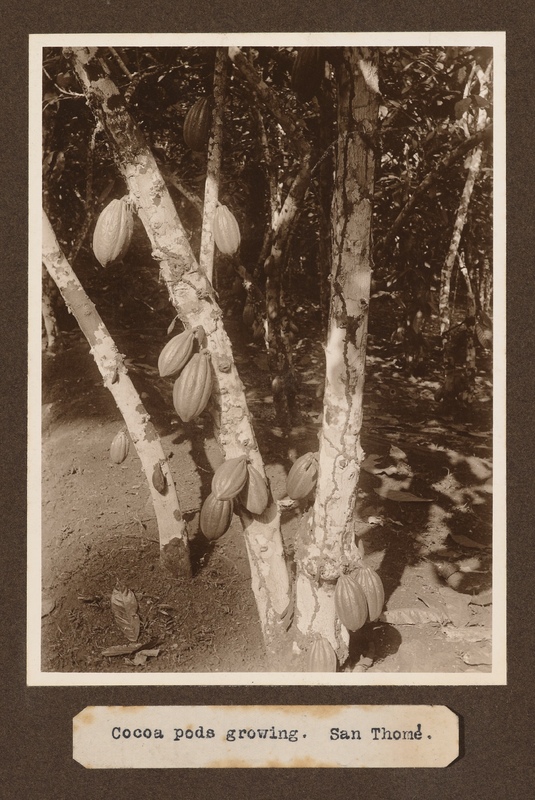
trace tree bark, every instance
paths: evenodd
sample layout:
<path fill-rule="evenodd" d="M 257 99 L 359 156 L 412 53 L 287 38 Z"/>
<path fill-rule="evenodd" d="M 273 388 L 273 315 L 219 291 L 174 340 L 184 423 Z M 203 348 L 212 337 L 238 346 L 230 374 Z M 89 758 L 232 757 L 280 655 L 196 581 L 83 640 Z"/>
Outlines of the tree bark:
<path fill-rule="evenodd" d="M 451 277 L 456 258 L 458 254 L 461 237 L 467 219 L 469 206 L 473 190 L 480 171 L 483 146 L 478 144 L 469 157 L 468 162 L 468 170 L 466 179 L 453 228 L 452 236 L 448 252 L 442 268 L 439 301 L 440 330 L 442 335 L 450 328 L 450 299 Z M 486 73 L 478 72 L 480 87 L 480 95 L 485 98 L 488 94 L 488 80 L 492 62 L 490 62 Z M 480 108 L 477 113 L 477 131 L 483 131 L 486 125 L 487 115 L 485 108 Z"/>
<path fill-rule="evenodd" d="M 123 359 L 95 307 L 85 292 L 62 251 L 47 216 L 43 210 L 43 227 L 42 234 L 43 260 L 48 271 L 62 295 L 67 306 L 75 317 L 90 346 L 92 354 L 106 386 L 112 394 L 119 410 L 122 415 L 143 467 L 149 487 L 158 525 L 162 564 L 177 578 L 191 577 L 186 525 L 183 519 L 172 475 L 158 435 L 128 375 Z M 154 484 L 154 471 L 161 471 L 165 479 L 165 491 L 159 492 Z"/>
<path fill-rule="evenodd" d="M 206 274 L 209 281 L 214 285 L 214 248 L 213 225 L 214 217 L 218 202 L 222 149 L 227 59 L 226 48 L 218 48 L 215 64 L 214 85 L 214 95 L 215 105 L 213 115 L 213 128 L 208 147 L 207 172 L 205 186 L 199 264 Z"/>
<path fill-rule="evenodd" d="M 371 276 L 371 230 L 375 159 L 373 143 L 377 122 L 378 101 L 369 87 L 370 70 L 377 75 L 378 55 L 376 50 L 344 48 L 338 71 L 338 128 L 339 134 L 331 215 L 332 249 L 331 294 L 328 337 L 326 351 L 326 373 L 322 429 L 320 438 L 319 469 L 314 508 L 303 524 L 297 552 L 298 567 L 296 593 L 297 628 L 306 638 L 318 633 L 331 643 L 341 664 L 347 657 L 348 634 L 334 615 L 334 590 L 337 577 L 359 559 L 354 532 L 354 510 L 362 453 L 360 438 L 368 313 Z M 367 82 L 358 67 L 361 57 L 368 62 Z"/>
<path fill-rule="evenodd" d="M 223 325 L 222 315 L 210 283 L 201 271 L 192 251 L 188 239 L 152 154 L 141 132 L 133 122 L 118 91 L 99 60 L 96 48 L 67 48 L 92 110 L 103 125 L 113 146 L 117 163 L 127 182 L 132 201 L 151 241 L 153 258 L 159 263 L 161 277 L 166 283 L 171 301 L 179 317 L 189 329 L 202 324 L 206 333 L 214 371 L 214 385 L 210 407 L 216 434 L 226 459 L 245 454 L 256 469 L 264 476 L 264 467 L 256 441 L 241 382 L 234 363 L 230 342 Z M 267 647 L 275 647 L 281 630 L 280 617 L 289 604 L 289 578 L 283 551 L 279 514 L 276 505 L 272 500 L 263 515 L 254 517 L 239 508 L 251 567 L 251 582 Z"/>

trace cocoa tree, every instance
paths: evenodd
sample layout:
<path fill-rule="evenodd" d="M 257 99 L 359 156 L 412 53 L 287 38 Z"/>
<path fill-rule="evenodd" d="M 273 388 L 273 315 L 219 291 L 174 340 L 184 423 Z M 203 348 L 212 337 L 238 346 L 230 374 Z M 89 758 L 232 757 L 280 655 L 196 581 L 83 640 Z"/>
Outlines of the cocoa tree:
<path fill-rule="evenodd" d="M 241 383 L 233 359 L 231 345 L 223 325 L 221 311 L 216 301 L 213 289 L 205 274 L 200 270 L 181 222 L 150 148 L 128 112 L 123 98 L 109 75 L 109 71 L 99 55 L 97 48 L 69 48 L 64 52 L 72 62 L 93 112 L 102 125 L 114 149 L 116 161 L 128 186 L 131 200 L 151 242 L 152 254 L 178 316 L 187 328 L 202 326 L 205 332 L 212 363 L 214 379 L 210 410 L 219 442 L 226 460 L 244 455 L 265 480 L 263 462 L 257 444 Z M 282 545 L 279 511 L 272 499 L 262 515 L 252 515 L 239 506 L 251 568 L 252 586 L 266 643 L 272 645 L 281 630 L 280 622 L 289 604 L 289 578 Z"/>
<path fill-rule="evenodd" d="M 75 275 L 58 242 L 47 215 L 43 210 L 42 237 L 43 263 L 62 295 L 66 304 L 77 320 L 90 348 L 105 385 L 112 394 L 122 415 L 142 464 L 150 491 L 158 525 L 161 559 L 164 566 L 175 578 L 191 577 L 187 533 L 171 472 L 158 435 L 128 374 L 123 359 L 97 311 Z"/>
<path fill-rule="evenodd" d="M 297 630 L 304 635 L 317 634 L 331 644 L 341 664 L 346 660 L 348 635 L 336 616 L 334 604 L 334 589 L 339 576 L 353 567 L 359 559 L 355 541 L 354 512 L 362 452 L 360 441 L 367 327 L 371 272 L 371 228 L 375 162 L 374 137 L 377 124 L 378 52 L 370 49 L 344 48 L 337 70 L 338 102 L 338 138 L 331 219 L 332 243 L 331 295 L 326 354 L 326 372 L 316 491 L 313 509 L 303 520 L 297 553 L 296 616 Z"/>

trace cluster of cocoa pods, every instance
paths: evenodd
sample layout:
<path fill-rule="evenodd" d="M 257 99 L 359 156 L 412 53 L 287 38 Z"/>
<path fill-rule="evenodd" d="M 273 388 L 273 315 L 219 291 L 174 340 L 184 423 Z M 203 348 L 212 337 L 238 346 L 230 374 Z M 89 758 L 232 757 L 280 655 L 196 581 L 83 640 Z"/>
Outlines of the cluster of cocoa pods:
<path fill-rule="evenodd" d="M 161 377 L 175 377 L 173 389 L 173 405 L 178 415 L 184 422 L 188 422 L 201 414 L 206 407 L 212 392 L 213 379 L 210 353 L 205 346 L 205 333 L 200 325 L 198 328 L 186 330 L 170 339 L 161 352 L 158 361 L 158 369 Z"/>
<path fill-rule="evenodd" d="M 268 505 L 269 497 L 269 490 L 266 480 L 248 461 L 246 455 L 226 460 L 217 468 L 212 479 L 211 492 L 203 503 L 200 516 L 200 527 L 205 537 L 210 540 L 219 539 L 228 529 L 231 522 L 234 502 L 238 502 L 250 513 L 256 515 L 262 514 Z"/>
<path fill-rule="evenodd" d="M 342 625 L 352 632 L 359 630 L 368 621 L 376 621 L 381 615 L 384 604 L 384 589 L 381 579 L 375 570 L 360 563 L 356 570 L 350 574 L 341 574 L 337 580 L 334 597 L 335 611 Z M 338 664 L 337 656 L 332 646 L 325 638 L 319 637 L 313 641 L 308 651 L 306 661 L 306 670 L 312 672 L 336 672 Z"/>

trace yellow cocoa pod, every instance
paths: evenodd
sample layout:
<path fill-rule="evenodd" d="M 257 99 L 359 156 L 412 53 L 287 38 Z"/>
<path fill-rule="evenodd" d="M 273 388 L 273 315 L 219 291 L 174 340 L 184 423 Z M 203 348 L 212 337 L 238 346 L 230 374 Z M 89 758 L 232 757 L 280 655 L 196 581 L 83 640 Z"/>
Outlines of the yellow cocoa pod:
<path fill-rule="evenodd" d="M 105 207 L 99 216 L 95 228 L 93 238 L 93 253 L 103 267 L 124 257 L 129 247 L 133 231 L 133 215 L 127 202 L 127 196 L 120 199 L 114 199 Z"/>
<path fill-rule="evenodd" d="M 225 255 L 234 255 L 239 249 L 241 238 L 238 222 L 226 205 L 219 205 L 216 209 L 213 222 L 213 230 L 214 240 L 220 252 Z"/>
<path fill-rule="evenodd" d="M 117 433 L 112 442 L 110 448 L 110 459 L 117 464 L 121 464 L 127 457 L 129 450 L 129 439 L 125 431 L 123 429 Z"/>

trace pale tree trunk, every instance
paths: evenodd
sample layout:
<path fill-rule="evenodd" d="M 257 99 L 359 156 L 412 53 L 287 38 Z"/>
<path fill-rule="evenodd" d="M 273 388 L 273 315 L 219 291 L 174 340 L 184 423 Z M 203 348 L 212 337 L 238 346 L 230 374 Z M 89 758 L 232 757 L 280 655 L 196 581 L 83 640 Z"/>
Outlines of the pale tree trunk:
<path fill-rule="evenodd" d="M 188 549 L 187 531 L 182 515 L 172 475 L 158 435 L 128 375 L 123 359 L 95 307 L 85 292 L 62 251 L 46 214 L 43 211 L 42 234 L 42 255 L 46 268 L 57 286 L 67 306 L 75 317 L 91 348 L 91 353 L 102 376 L 104 384 L 112 394 L 126 425 L 139 457 L 148 482 L 157 520 L 162 564 L 176 577 L 191 577 L 191 571 Z M 155 485 L 155 472 L 165 478 L 165 487 L 160 482 L 160 492 Z"/>
<path fill-rule="evenodd" d="M 453 269 L 458 252 L 462 233 L 467 219 L 469 206 L 474 186 L 480 172 L 483 147 L 479 144 L 472 152 L 468 159 L 468 168 L 467 175 L 453 228 L 452 236 L 449 248 L 441 273 L 441 281 L 439 299 L 439 314 L 441 335 L 449 329 L 451 323 L 450 316 L 450 300 L 451 278 Z M 480 88 L 480 95 L 486 98 L 488 94 L 488 83 L 492 64 L 492 60 L 484 74 L 481 69 L 477 71 Z M 481 131 L 486 127 L 487 115 L 485 108 L 480 108 L 477 113 L 477 130 Z"/>
<path fill-rule="evenodd" d="M 218 203 L 222 150 L 224 111 L 226 92 L 227 48 L 219 48 L 216 55 L 214 81 L 214 95 L 215 103 L 213 117 L 213 126 L 208 147 L 207 172 L 205 186 L 199 264 L 206 274 L 209 281 L 215 286 L 213 274 L 214 256 L 213 220 Z"/>
<path fill-rule="evenodd" d="M 331 216 L 332 244 L 331 296 L 326 358 L 326 373 L 322 429 L 320 438 L 319 471 L 313 510 L 302 526 L 297 552 L 296 621 L 299 632 L 309 638 L 316 633 L 330 642 L 342 664 L 347 657 L 348 634 L 334 615 L 334 590 L 337 577 L 359 559 L 354 530 L 354 510 L 362 453 L 360 442 L 368 312 L 371 276 L 371 230 L 375 159 L 373 143 L 377 122 L 378 103 L 375 95 L 364 79 L 358 65 L 362 57 L 367 63 L 366 73 L 369 84 L 372 72 L 377 76 L 378 54 L 375 50 L 344 48 L 338 71 L 338 145 Z"/>
<path fill-rule="evenodd" d="M 92 109 L 102 123 L 113 146 L 117 162 L 126 180 L 132 201 L 150 239 L 153 258 L 159 263 L 160 275 L 167 287 L 171 301 L 186 328 L 202 325 L 206 333 L 213 367 L 214 383 L 210 408 L 219 442 L 226 459 L 245 454 L 252 465 L 264 476 L 264 467 L 252 427 L 242 384 L 234 363 L 230 342 L 223 325 L 222 314 L 211 286 L 195 259 L 186 234 L 152 154 L 141 132 L 133 122 L 117 89 L 109 77 L 105 65 L 99 60 L 96 48 L 66 48 L 66 56 L 72 56 L 74 66 Z M 283 550 L 279 513 L 276 505 L 272 500 L 262 515 L 252 516 L 239 507 L 251 569 L 251 580 L 264 638 L 268 647 L 274 646 L 281 628 L 280 618 L 289 604 L 289 578 Z"/>

